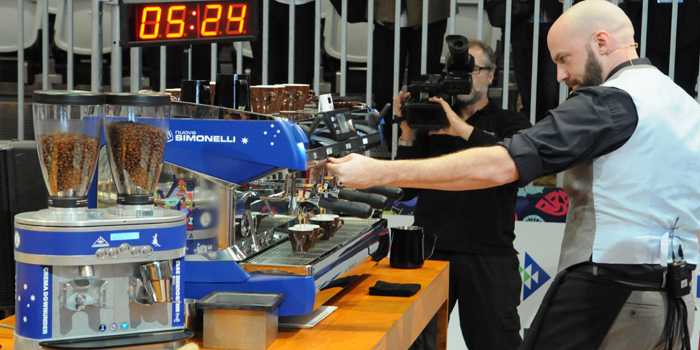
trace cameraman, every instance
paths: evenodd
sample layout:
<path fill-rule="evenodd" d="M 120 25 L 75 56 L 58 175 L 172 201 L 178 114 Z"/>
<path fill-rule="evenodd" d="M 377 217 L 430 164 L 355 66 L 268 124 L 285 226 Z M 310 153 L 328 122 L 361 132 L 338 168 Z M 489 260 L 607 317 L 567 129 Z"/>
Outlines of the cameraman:
<path fill-rule="evenodd" d="M 415 225 L 424 227 L 425 231 L 438 236 L 432 260 L 450 261 L 449 313 L 459 299 L 460 324 L 465 343 L 470 350 L 489 349 L 517 349 L 521 342 L 519 317 L 517 312 L 522 284 L 518 269 L 519 261 L 513 245 L 514 235 L 514 210 L 518 188 L 515 182 L 494 188 L 468 191 L 451 191 L 405 188 L 405 201 L 419 195 L 414 215 Z M 475 67 L 472 73 L 473 86 L 470 95 L 457 95 L 454 108 L 464 123 L 440 130 L 427 132 L 411 129 L 404 119 L 401 123 L 402 134 L 398 144 L 397 159 L 411 159 L 435 157 L 474 147 L 491 146 L 523 129 L 531 128 L 531 124 L 525 116 L 520 113 L 504 110 L 488 100 L 488 88 L 494 77 L 496 66 L 496 56 L 491 48 L 479 41 L 470 41 L 469 52 L 474 58 Z M 408 94 L 399 93 L 393 100 L 396 116 L 402 116 L 402 107 Z M 445 129 L 455 131 L 449 134 L 442 134 Z"/>

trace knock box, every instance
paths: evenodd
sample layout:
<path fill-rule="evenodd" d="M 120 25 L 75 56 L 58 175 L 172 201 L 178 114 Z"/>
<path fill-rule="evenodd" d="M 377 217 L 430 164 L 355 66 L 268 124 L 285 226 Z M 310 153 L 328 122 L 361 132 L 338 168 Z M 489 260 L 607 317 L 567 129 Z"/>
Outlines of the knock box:
<path fill-rule="evenodd" d="M 203 347 L 208 348 L 254 350 L 265 350 L 276 340 L 278 332 L 278 308 L 284 299 L 284 293 L 229 292 L 225 291 L 215 291 L 196 302 L 196 308 L 203 310 Z"/>

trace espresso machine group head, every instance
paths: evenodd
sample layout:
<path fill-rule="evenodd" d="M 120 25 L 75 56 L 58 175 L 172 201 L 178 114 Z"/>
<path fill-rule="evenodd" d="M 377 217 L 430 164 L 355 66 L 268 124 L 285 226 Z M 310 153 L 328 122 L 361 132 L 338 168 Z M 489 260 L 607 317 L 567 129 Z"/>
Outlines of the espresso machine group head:
<path fill-rule="evenodd" d="M 35 134 L 43 177 L 49 193 L 48 209 L 15 215 L 14 243 L 16 266 L 16 309 L 15 348 L 25 350 L 60 348 L 118 348 L 159 349 L 175 349 L 193 334 L 184 328 L 184 282 L 181 276 L 185 245 L 185 215 L 181 212 L 154 207 L 152 194 L 160 172 L 168 129 L 169 97 L 161 95 L 106 94 L 72 91 L 35 91 L 33 101 Z M 119 195 L 118 206 L 104 209 L 88 209 L 87 195 L 96 169 L 103 124 L 108 156 Z"/>

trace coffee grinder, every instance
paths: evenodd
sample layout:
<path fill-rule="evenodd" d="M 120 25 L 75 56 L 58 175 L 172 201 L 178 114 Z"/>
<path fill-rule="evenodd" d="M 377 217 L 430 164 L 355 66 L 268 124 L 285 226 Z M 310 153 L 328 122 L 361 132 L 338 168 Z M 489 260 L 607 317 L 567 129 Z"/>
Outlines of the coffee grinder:
<path fill-rule="evenodd" d="M 177 349 L 193 333 L 184 328 L 184 296 L 181 267 L 185 251 L 185 213 L 154 207 L 152 193 L 159 175 L 167 135 L 169 98 L 162 95 L 105 94 L 71 91 L 35 91 L 33 99 L 35 135 L 43 175 L 49 194 L 49 209 L 15 215 L 14 243 L 16 266 L 16 320 L 14 348 L 26 350 L 62 348 L 99 349 Z M 96 167 L 103 123 L 105 137 L 112 173 L 120 195 L 117 206 L 104 209 L 89 209 L 87 196 Z"/>

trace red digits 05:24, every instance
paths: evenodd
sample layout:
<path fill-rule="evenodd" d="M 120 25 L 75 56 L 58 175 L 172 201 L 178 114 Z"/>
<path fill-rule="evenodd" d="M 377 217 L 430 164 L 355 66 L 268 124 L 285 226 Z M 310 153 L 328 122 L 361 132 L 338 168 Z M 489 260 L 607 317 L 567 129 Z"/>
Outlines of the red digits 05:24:
<path fill-rule="evenodd" d="M 247 9 L 247 5 L 243 4 L 229 4 L 224 12 L 224 6 L 220 3 L 211 3 L 206 5 L 201 18 L 197 18 L 201 24 L 199 36 L 204 37 L 214 37 L 222 34 L 229 35 L 234 35 L 243 33 Z M 163 8 L 160 6 L 147 6 L 142 9 L 141 18 L 138 37 L 143 40 L 156 39 L 159 37 Z M 165 24 L 165 37 L 168 39 L 182 38 L 185 34 L 187 27 L 186 21 L 187 10 L 185 5 L 174 5 L 167 8 L 167 20 Z M 224 29 L 224 34 L 219 32 L 222 18 L 225 13 L 226 17 Z M 192 15 L 197 17 L 197 10 L 193 10 Z M 195 30 L 194 25 L 190 25 L 189 30 Z"/>

